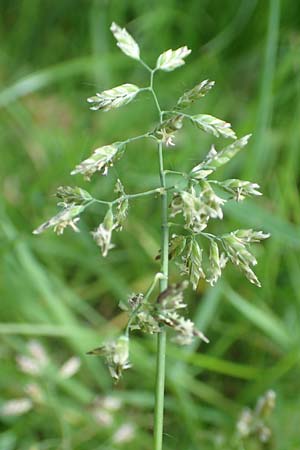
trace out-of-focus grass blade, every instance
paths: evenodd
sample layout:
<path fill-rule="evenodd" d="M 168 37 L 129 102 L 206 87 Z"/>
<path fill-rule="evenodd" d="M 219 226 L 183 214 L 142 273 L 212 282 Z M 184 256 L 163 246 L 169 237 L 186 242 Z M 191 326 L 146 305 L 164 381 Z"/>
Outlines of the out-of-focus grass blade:
<path fill-rule="evenodd" d="M 267 376 L 261 380 L 264 384 L 265 389 L 268 385 L 272 385 L 276 381 L 284 376 L 297 365 L 299 366 L 300 360 L 300 352 L 298 348 L 296 348 L 289 352 L 276 364 L 272 368 L 268 370 Z"/>
<path fill-rule="evenodd" d="M 170 346 L 169 354 L 172 358 L 183 360 L 194 366 L 199 367 L 214 372 L 242 379 L 256 379 L 259 375 L 259 370 L 256 368 L 251 366 L 234 363 L 233 362 L 207 355 L 198 353 L 194 353 L 188 354 L 184 352 Z"/>
<path fill-rule="evenodd" d="M 0 322 L 0 334 L 5 335 L 23 335 L 32 336 L 67 337 L 74 336 L 83 338 L 94 339 L 96 334 L 92 331 L 87 329 L 85 330 L 81 327 L 64 326 L 47 324 L 27 323 L 6 323 Z"/>
<path fill-rule="evenodd" d="M 0 93 L 0 107 L 4 107 L 20 98 L 37 91 L 63 79 L 80 75 L 91 72 L 95 64 L 99 64 L 99 55 L 97 59 L 93 57 L 88 57 L 80 58 L 55 65 L 55 66 L 30 74 L 18 81 L 13 85 L 3 89 Z M 101 58 L 107 62 L 112 62 L 114 56 L 106 55 L 101 54 Z"/>
<path fill-rule="evenodd" d="M 198 380 L 195 380 L 189 376 L 185 376 L 187 377 L 177 380 L 181 387 L 187 390 L 199 398 L 203 401 L 207 402 L 207 403 L 218 407 L 225 410 L 233 412 L 236 408 L 236 404 L 232 401 L 227 398 L 218 391 L 209 385 L 205 383 Z"/>
<path fill-rule="evenodd" d="M 49 277 L 45 274 L 43 269 L 30 251 L 25 242 L 15 242 L 15 249 L 16 256 L 19 261 L 26 276 L 26 281 L 32 284 L 38 293 L 45 302 L 48 309 L 52 317 L 52 320 L 63 326 L 72 327 L 78 326 L 76 317 L 73 313 L 62 301 L 51 285 Z M 102 386 L 108 383 L 108 377 L 107 373 L 103 368 L 99 361 L 85 356 L 86 351 L 95 339 L 82 339 L 77 336 L 71 335 L 68 338 L 71 345 L 76 352 L 80 352 L 83 358 L 85 358 L 86 362 L 97 381 Z M 15 240 L 16 236 L 16 231 L 9 221 L 2 219 L 2 227 L 9 240 Z"/>
<path fill-rule="evenodd" d="M 283 323 L 270 311 L 264 311 L 256 306 L 251 304 L 240 295 L 235 292 L 227 285 L 224 289 L 224 294 L 228 301 L 238 310 L 250 321 L 259 328 L 276 342 L 282 347 L 284 348 L 288 347 L 291 343 L 292 339 L 288 332 L 285 328 Z"/>
<path fill-rule="evenodd" d="M 212 289 L 208 287 L 203 296 L 198 304 L 196 311 L 194 315 L 194 322 L 197 327 L 203 332 L 209 331 L 209 326 L 215 315 L 218 308 L 222 293 L 221 288 L 221 284 L 219 283 Z M 192 346 L 188 348 L 194 348 Z"/>
<path fill-rule="evenodd" d="M 97 0 L 93 0 L 91 3 L 89 16 L 90 24 L 90 35 L 92 51 L 95 59 L 95 64 L 93 68 L 94 72 L 94 78 L 96 83 L 102 81 L 107 86 L 109 85 L 111 78 L 111 65 L 108 63 L 107 58 L 103 59 L 102 56 L 104 54 L 109 54 L 110 48 L 109 49 L 108 36 L 109 31 L 106 25 L 108 21 L 107 15 L 107 11 L 103 10 L 103 5 Z"/>
<path fill-rule="evenodd" d="M 264 170 L 268 161 L 268 157 L 272 151 L 270 141 L 267 142 L 266 137 L 267 131 L 270 125 L 273 109 L 273 83 L 275 71 L 277 49 L 278 45 L 279 28 L 280 22 L 280 0 L 269 0 L 269 12 L 267 38 L 265 53 L 265 58 L 262 75 L 261 86 L 260 100 L 257 117 L 257 129 L 254 135 L 254 140 L 252 164 L 247 166 L 246 172 L 248 177 L 255 175 L 260 177 Z"/>
<path fill-rule="evenodd" d="M 251 17 L 257 5 L 257 0 L 254 0 L 250 2 L 248 0 L 240 1 L 239 7 L 237 9 L 236 13 L 230 23 L 216 36 L 211 40 L 204 45 L 205 50 L 208 51 L 219 52 L 223 49 L 229 46 L 233 40 L 238 38 L 238 36 L 247 24 Z"/>

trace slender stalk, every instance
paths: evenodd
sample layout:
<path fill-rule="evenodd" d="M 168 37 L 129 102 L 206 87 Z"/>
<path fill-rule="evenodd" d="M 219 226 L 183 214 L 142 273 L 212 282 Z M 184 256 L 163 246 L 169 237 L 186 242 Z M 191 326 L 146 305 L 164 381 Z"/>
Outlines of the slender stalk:
<path fill-rule="evenodd" d="M 122 198 L 129 199 L 137 198 L 150 195 L 162 193 L 161 188 L 157 188 L 155 189 L 139 193 L 133 194 L 124 195 Z M 117 199 L 113 202 L 117 202 L 120 200 L 118 199 Z"/>
<path fill-rule="evenodd" d="M 164 402 L 165 378 L 166 339 L 166 330 L 162 327 L 161 331 L 158 335 L 157 340 L 157 351 L 155 393 L 154 429 L 154 450 L 162 450 L 163 436 Z M 161 202 L 161 225 L 162 229 L 161 250 L 161 272 L 164 277 L 160 281 L 160 292 L 164 291 L 168 285 L 168 248 L 169 236 L 168 213 L 168 201 L 165 176 L 163 158 L 163 152 L 162 143 L 158 142 L 159 170 L 160 181 L 162 189 Z M 159 115 L 159 119 L 161 124 L 163 119 L 161 109 L 155 92 L 153 88 L 153 77 L 156 70 L 151 70 L 150 87 Z"/>
<path fill-rule="evenodd" d="M 88 202 L 85 206 L 86 207 L 94 203 L 98 203 L 108 205 L 113 205 L 118 203 L 126 199 L 130 200 L 131 199 L 143 197 L 158 194 L 162 195 L 164 192 L 175 189 L 175 186 L 171 186 L 163 189 L 160 187 L 151 190 L 138 193 L 134 194 L 126 194 L 119 197 L 114 200 L 110 201 L 107 201 L 96 199 L 95 198 Z"/>
<path fill-rule="evenodd" d="M 162 329 L 157 338 L 157 350 L 156 371 L 155 400 L 154 423 L 154 450 L 162 450 L 163 436 L 164 407 L 164 401 L 165 379 L 165 369 L 166 347 L 166 331 Z"/>
<path fill-rule="evenodd" d="M 137 136 L 126 139 L 128 140 L 122 141 L 123 144 L 131 143 L 131 142 L 145 138 L 151 137 L 150 133 L 147 133 Z"/>

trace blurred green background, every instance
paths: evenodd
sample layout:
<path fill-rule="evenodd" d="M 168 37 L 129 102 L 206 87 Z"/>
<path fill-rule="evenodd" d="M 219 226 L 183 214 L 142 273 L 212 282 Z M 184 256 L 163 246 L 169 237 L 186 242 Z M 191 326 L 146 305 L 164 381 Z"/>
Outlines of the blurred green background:
<path fill-rule="evenodd" d="M 257 398 L 270 388 L 277 393 L 277 405 L 271 419 L 273 437 L 267 446 L 255 441 L 236 448 L 240 450 L 257 449 L 299 450 L 300 446 L 300 329 L 299 325 L 300 295 L 300 202 L 299 193 L 300 85 L 299 69 L 300 31 L 300 3 L 292 0 L 223 0 L 169 0 L 146 2 L 139 0 L 6 0 L 1 0 L 0 61 L 1 224 L 0 397 L 0 450 L 38 450 L 51 449 L 74 450 L 151 449 L 155 348 L 155 338 L 137 335 L 132 342 L 133 368 L 127 372 L 119 385 L 114 387 L 102 359 L 86 356 L 85 352 L 125 325 L 126 318 L 116 305 L 132 291 L 145 291 L 158 267 L 155 257 L 159 247 L 159 207 L 156 199 L 137 200 L 132 203 L 126 229 L 113 238 L 117 247 L 104 260 L 88 232 L 102 219 L 101 210 L 93 209 L 81 219 L 82 234 L 75 234 L 68 230 L 61 238 L 50 231 L 38 237 L 31 235 L 34 228 L 56 212 L 54 194 L 57 186 L 77 183 L 103 199 L 110 199 L 116 178 L 120 176 L 129 193 L 157 186 L 157 156 L 152 144 L 144 141 L 132 144 L 107 177 L 96 176 L 91 184 L 69 175 L 71 169 L 95 147 L 146 132 L 155 123 L 156 115 L 151 97 L 143 93 L 127 107 L 105 114 L 90 112 L 85 99 L 94 93 L 126 82 L 147 85 L 147 73 L 134 61 L 124 56 L 117 48 L 109 30 L 112 20 L 127 27 L 139 43 L 145 60 L 152 66 L 161 51 L 187 44 L 193 51 L 185 66 L 169 74 L 160 72 L 156 81 L 158 95 L 164 108 L 173 103 L 183 91 L 208 78 L 217 81 L 214 90 L 195 107 L 195 111 L 205 112 L 230 121 L 239 136 L 253 131 L 249 147 L 220 173 L 220 177 L 240 177 L 259 183 L 265 197 L 226 206 L 225 221 L 213 225 L 215 232 L 253 226 L 271 233 L 272 238 L 255 250 L 259 261 L 257 272 L 263 286 L 259 289 L 249 284 L 239 272 L 228 268 L 222 281 L 214 289 L 201 283 L 197 292 L 188 294 L 189 314 L 210 339 L 210 344 L 184 349 L 169 345 L 167 360 L 165 450 L 231 449 L 228 439 L 233 435 L 240 412 L 245 406 L 254 407 Z M 166 150 L 166 166 L 175 170 L 188 169 L 206 153 L 213 140 L 188 126 L 181 134 L 174 149 Z M 175 282 L 178 274 L 172 269 L 171 278 Z"/>

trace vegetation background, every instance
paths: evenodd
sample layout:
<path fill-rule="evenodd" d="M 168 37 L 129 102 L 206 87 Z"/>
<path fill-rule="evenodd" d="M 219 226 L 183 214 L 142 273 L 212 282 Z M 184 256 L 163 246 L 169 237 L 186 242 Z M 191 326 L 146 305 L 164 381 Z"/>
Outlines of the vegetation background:
<path fill-rule="evenodd" d="M 257 271 L 263 285 L 261 289 L 252 286 L 237 271 L 226 269 L 226 276 L 214 289 L 201 282 L 196 293 L 189 292 L 189 313 L 212 343 L 182 350 L 169 344 L 167 362 L 165 450 L 230 449 L 223 441 L 233 434 L 240 411 L 246 406 L 252 406 L 267 389 L 275 389 L 278 403 L 271 419 L 273 438 L 267 446 L 257 443 L 245 444 L 245 449 L 300 450 L 300 348 L 300 258 L 299 142 L 300 138 L 300 3 L 292 0 L 169 0 L 146 2 L 139 0 L 42 0 L 1 0 L 0 61 L 1 226 L 0 401 L 3 409 L 9 400 L 31 398 L 33 409 L 23 414 L 0 417 L 0 450 L 36 450 L 53 449 L 74 450 L 151 449 L 155 345 L 154 338 L 137 335 L 132 344 L 133 369 L 127 372 L 119 385 L 115 388 L 101 359 L 86 356 L 84 352 L 101 343 L 103 338 L 124 325 L 126 318 L 116 305 L 131 292 L 145 290 L 157 268 L 155 259 L 159 246 L 159 210 L 155 199 L 140 199 L 132 204 L 126 229 L 115 238 L 118 247 L 104 260 L 85 228 L 97 225 L 99 211 L 91 211 L 81 222 L 82 234 L 67 231 L 61 239 L 51 232 L 35 238 L 31 230 L 56 212 L 54 193 L 58 186 L 77 182 L 69 174 L 71 169 L 95 147 L 141 133 L 157 119 L 150 95 L 143 95 L 124 108 L 107 114 L 89 112 L 86 97 L 127 81 L 144 85 L 147 75 L 139 65 L 119 52 L 108 28 L 113 20 L 129 29 L 141 46 L 145 60 L 151 65 L 162 51 L 187 44 L 193 51 L 185 66 L 169 74 L 158 74 L 156 85 L 162 104 L 168 106 L 186 89 L 207 78 L 217 81 L 214 90 L 197 105 L 197 109 L 231 121 L 239 136 L 252 131 L 254 135 L 247 149 L 221 173 L 222 178 L 238 176 L 260 184 L 265 197 L 227 206 L 225 221 L 215 225 L 218 231 L 246 227 L 256 227 L 272 233 L 272 238 L 257 250 L 259 263 Z M 134 143 L 113 169 L 111 177 L 98 177 L 92 184 L 92 191 L 101 198 L 110 198 L 115 179 L 120 174 L 130 193 L 149 188 L 157 184 L 157 158 L 151 143 Z M 189 169 L 208 149 L 212 139 L 189 128 L 181 134 L 175 149 L 166 150 L 166 167 Z M 19 357 L 42 351 L 32 340 L 39 341 L 49 360 L 40 371 L 28 367 L 29 361 Z M 58 368 L 72 356 L 80 356 L 81 367 L 72 377 Z"/>

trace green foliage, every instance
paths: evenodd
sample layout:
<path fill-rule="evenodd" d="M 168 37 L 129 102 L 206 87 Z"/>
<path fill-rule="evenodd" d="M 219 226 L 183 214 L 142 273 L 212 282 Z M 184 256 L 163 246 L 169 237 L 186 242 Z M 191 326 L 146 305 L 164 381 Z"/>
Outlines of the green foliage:
<path fill-rule="evenodd" d="M 299 106 L 297 2 L 286 1 L 279 14 L 277 0 L 270 2 L 264 7 L 257 2 L 225 2 L 222 9 L 216 2 L 190 2 L 188 11 L 177 1 L 155 3 L 151 8 L 139 1 L 105 4 L 80 0 L 75 8 L 68 2 L 45 4 L 45 9 L 38 8 L 37 2 L 11 1 L 3 5 L 1 19 L 1 145 L 3 152 L 1 168 L 1 324 L 1 405 L 10 400 L 24 398 L 27 384 L 35 382 L 43 392 L 43 402 L 34 397 L 32 409 L 22 415 L 1 417 L 0 444 L 7 450 L 74 448 L 81 450 L 125 448 L 147 450 L 152 446 L 150 435 L 151 421 L 154 357 L 153 341 L 137 333 L 131 340 L 132 370 L 127 372 L 115 390 L 101 359 L 84 356 L 87 350 L 110 338 L 111 324 L 119 334 L 127 320 L 124 312 L 116 313 L 116 303 L 132 291 L 145 292 L 158 265 L 153 261 L 159 248 L 158 214 L 154 197 L 131 202 L 130 213 L 123 232 L 114 234 L 115 249 L 103 260 L 85 228 L 97 228 L 100 207 L 105 217 L 108 205 L 92 206 L 90 212 L 80 220 L 81 236 L 66 229 L 62 240 L 50 232 L 41 239 L 31 236 L 32 227 L 56 212 L 51 196 L 60 185 L 79 185 L 96 197 L 110 199 L 115 181 L 126 173 L 126 192 L 147 190 L 157 183 L 157 163 L 151 141 L 142 141 L 132 144 L 122 159 L 110 169 L 110 177 L 95 177 L 93 186 L 65 174 L 94 148 L 135 135 L 148 123 L 156 127 L 150 99 L 138 95 L 128 107 L 104 115 L 89 112 L 84 106 L 84 98 L 131 79 L 142 87 L 145 82 L 143 72 L 117 53 L 107 30 L 113 18 L 128 27 L 143 45 L 145 56 L 155 63 L 157 51 L 180 46 L 184 41 L 194 50 L 183 70 L 159 74 L 155 83 L 164 105 L 176 103 L 181 94 L 209 76 L 216 80 L 216 88 L 192 105 L 191 115 L 208 111 L 233 123 L 238 136 L 254 131 L 245 153 L 241 150 L 232 163 L 220 167 L 216 176 L 218 180 L 242 178 L 259 182 L 264 195 L 258 202 L 248 197 L 241 203 L 227 202 L 224 208 L 225 224 L 211 222 L 211 232 L 264 227 L 273 237 L 253 250 L 259 261 L 257 272 L 263 287 L 258 290 L 228 265 L 213 290 L 201 280 L 194 294 L 188 292 L 188 313 L 196 325 L 209 336 L 211 344 L 198 346 L 197 341 L 187 349 L 168 344 L 165 449 L 183 448 L 216 450 L 233 434 L 241 411 L 246 407 L 253 408 L 258 397 L 270 388 L 275 390 L 278 401 L 270 420 L 273 437 L 267 445 L 255 440 L 244 443 L 247 449 L 297 450 L 300 444 L 298 392 L 299 380 L 299 235 L 300 205 L 297 187 L 299 180 Z M 177 147 L 166 151 L 167 166 L 187 172 L 202 160 L 212 142 L 211 137 L 189 126 L 188 121 L 176 136 Z M 27 345 L 34 336 L 46 348 L 51 364 L 37 377 L 24 373 L 14 360 L 17 355 L 27 355 Z M 82 362 L 81 368 L 73 377 L 62 379 L 59 375 L 60 366 L 74 354 L 78 354 Z M 136 426 L 128 442 L 115 444 L 121 425 Z M 170 174 L 170 185 L 183 184 L 176 174 Z M 174 264 L 170 280 L 177 282 L 177 270 Z M 223 196 L 222 186 L 214 185 L 217 194 Z M 234 192 L 224 191 L 224 198 L 233 197 Z M 227 142 L 215 145 L 219 153 Z M 183 235 L 177 227 L 173 233 Z M 220 259 L 223 250 L 219 242 Z"/>

